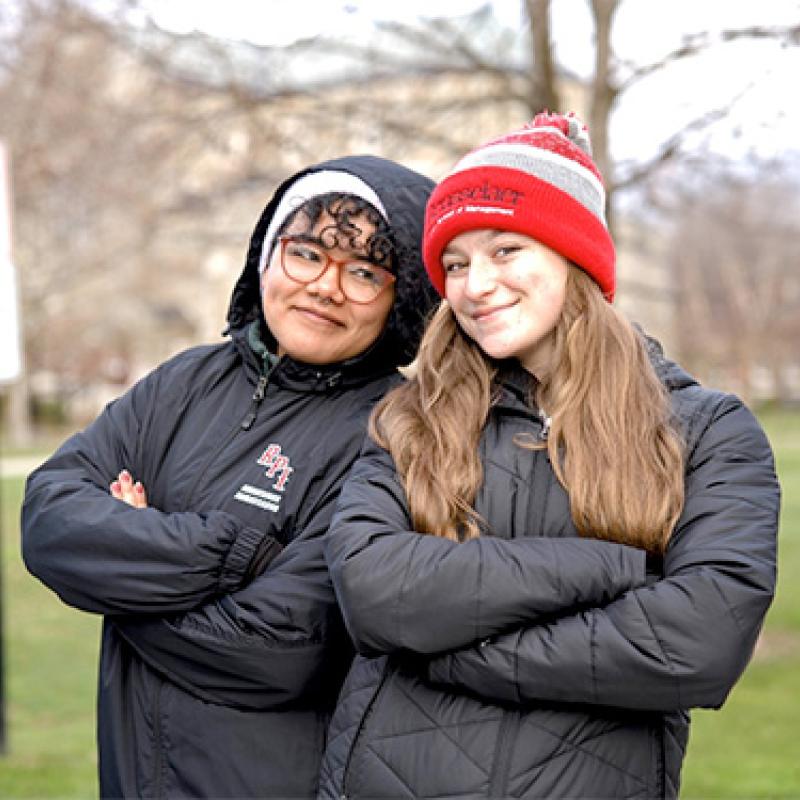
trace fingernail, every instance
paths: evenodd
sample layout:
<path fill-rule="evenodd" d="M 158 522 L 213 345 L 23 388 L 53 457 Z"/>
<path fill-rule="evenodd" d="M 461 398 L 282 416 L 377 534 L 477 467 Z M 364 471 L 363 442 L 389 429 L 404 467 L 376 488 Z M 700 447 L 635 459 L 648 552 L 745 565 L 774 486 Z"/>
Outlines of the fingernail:
<path fill-rule="evenodd" d="M 110 490 L 113 492 L 119 492 L 121 489 L 119 481 L 115 481 L 110 484 Z"/>
<path fill-rule="evenodd" d="M 144 488 L 140 481 L 135 483 L 134 488 L 137 493 L 142 493 L 144 492 Z"/>
<path fill-rule="evenodd" d="M 120 474 L 120 480 L 123 481 L 127 482 L 131 480 L 131 476 L 129 472 L 127 470 L 123 470 Z"/>

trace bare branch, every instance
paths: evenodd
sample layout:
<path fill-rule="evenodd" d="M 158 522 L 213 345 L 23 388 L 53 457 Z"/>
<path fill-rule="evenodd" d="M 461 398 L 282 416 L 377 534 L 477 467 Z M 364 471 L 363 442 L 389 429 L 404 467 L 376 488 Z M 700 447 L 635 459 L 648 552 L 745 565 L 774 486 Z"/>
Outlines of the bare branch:
<path fill-rule="evenodd" d="M 716 34 L 701 32 L 685 36 L 681 45 L 653 63 L 641 66 L 628 61 L 620 61 L 618 66 L 627 67 L 630 72 L 628 78 L 619 84 L 619 89 L 622 93 L 639 81 L 677 61 L 696 56 L 715 44 L 744 40 L 761 40 L 766 39 L 776 41 L 782 46 L 796 45 L 800 44 L 800 25 L 792 26 L 752 26 L 744 28 L 724 30 Z"/>
<path fill-rule="evenodd" d="M 657 154 L 647 162 L 638 166 L 623 179 L 618 179 L 613 182 L 612 191 L 618 191 L 631 188 L 654 174 L 657 169 L 673 159 L 680 153 L 683 143 L 689 135 L 706 129 L 716 122 L 726 117 L 734 106 L 748 93 L 753 89 L 755 83 L 751 82 L 725 104 L 704 113 L 697 117 L 671 136 L 660 146 Z"/>

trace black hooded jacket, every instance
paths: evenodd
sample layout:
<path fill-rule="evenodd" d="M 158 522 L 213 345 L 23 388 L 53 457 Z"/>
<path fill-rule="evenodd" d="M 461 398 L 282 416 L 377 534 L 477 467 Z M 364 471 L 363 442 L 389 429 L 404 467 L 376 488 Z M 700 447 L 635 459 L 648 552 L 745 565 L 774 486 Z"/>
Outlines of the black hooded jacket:
<path fill-rule="evenodd" d="M 779 490 L 770 448 L 756 420 L 736 397 L 702 388 L 654 349 L 654 364 L 668 388 L 687 441 L 686 503 L 661 565 L 649 564 L 643 551 L 615 543 L 577 537 L 565 491 L 556 479 L 545 451 L 521 448 L 514 437 L 540 437 L 543 423 L 526 403 L 527 392 L 518 375 L 508 374 L 479 444 L 485 477 L 475 505 L 492 533 L 461 544 L 413 532 L 404 493 L 389 454 L 369 442 L 340 496 L 338 510 L 326 540 L 326 554 L 347 626 L 358 650 L 332 722 L 320 779 L 322 798 L 672 798 L 677 795 L 692 706 L 719 707 L 746 665 L 774 592 Z"/>
<path fill-rule="evenodd" d="M 23 556 L 29 569 L 71 606 L 104 616 L 99 683 L 98 724 L 100 790 L 103 797 L 313 797 L 328 719 L 352 654 L 329 582 L 321 546 L 342 481 L 360 449 L 369 409 L 397 379 L 396 366 L 410 360 L 435 297 L 424 276 L 418 246 L 425 202 L 433 184 L 427 178 L 384 159 L 361 155 L 327 162 L 305 171 L 340 170 L 357 175 L 375 190 L 386 210 L 399 252 L 394 305 L 384 334 L 368 352 L 340 364 L 310 366 L 283 356 L 270 370 L 251 346 L 250 328 L 256 319 L 269 343 L 274 346 L 260 310 L 258 263 L 265 230 L 281 196 L 300 174 L 285 182 L 265 209 L 254 232 L 243 272 L 232 295 L 227 343 L 191 349 L 167 361 L 112 404 L 84 431 L 74 436 L 29 477 L 23 510 Z M 136 509 L 111 497 L 108 486 L 124 467 L 146 486 L 150 508 Z"/>

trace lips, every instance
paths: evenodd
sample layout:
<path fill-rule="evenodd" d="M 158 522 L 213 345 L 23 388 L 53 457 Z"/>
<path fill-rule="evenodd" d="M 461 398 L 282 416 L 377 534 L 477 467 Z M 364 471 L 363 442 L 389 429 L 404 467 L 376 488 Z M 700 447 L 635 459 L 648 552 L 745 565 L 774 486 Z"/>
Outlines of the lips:
<path fill-rule="evenodd" d="M 497 306 L 481 308 L 474 311 L 471 315 L 476 322 L 485 322 L 490 321 L 493 317 L 499 313 L 509 309 L 516 305 L 516 301 L 514 302 Z"/>
<path fill-rule="evenodd" d="M 306 307 L 294 306 L 294 310 L 300 313 L 306 318 L 315 323 L 344 327 L 344 323 L 335 317 L 327 314 L 319 310 Z"/>

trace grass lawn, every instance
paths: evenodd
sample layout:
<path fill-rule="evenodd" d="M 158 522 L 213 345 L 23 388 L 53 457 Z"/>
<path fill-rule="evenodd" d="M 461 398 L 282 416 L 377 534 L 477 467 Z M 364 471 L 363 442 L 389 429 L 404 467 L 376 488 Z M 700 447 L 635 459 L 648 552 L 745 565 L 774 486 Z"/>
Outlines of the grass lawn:
<path fill-rule="evenodd" d="M 778 472 L 782 487 L 782 509 L 779 542 L 779 574 L 776 598 L 770 610 L 756 656 L 720 711 L 693 710 L 689 749 L 683 772 L 682 798 L 800 798 L 800 630 L 800 463 L 800 414 L 762 414 L 761 419 L 775 449 Z"/>
<path fill-rule="evenodd" d="M 2 480 L 2 579 L 7 732 L 6 757 L 0 756 L 0 798 L 85 798 L 97 796 L 94 724 L 96 676 L 100 626 L 98 619 L 68 608 L 24 570 L 19 553 L 18 517 L 23 485 L 22 479 Z"/>
<path fill-rule="evenodd" d="M 0 757 L 0 798 L 85 798 L 97 796 L 94 736 L 94 703 L 99 624 L 93 617 L 67 608 L 25 571 L 19 556 L 18 518 L 23 482 L 19 478 L 0 481 L 2 520 L 2 579 L 6 677 L 7 755 Z M 800 597 L 800 415 L 772 414 L 761 417 L 775 446 L 784 497 L 781 529 L 779 588 L 756 657 L 721 711 L 694 710 L 689 752 L 684 768 L 682 798 L 800 798 Z"/>

